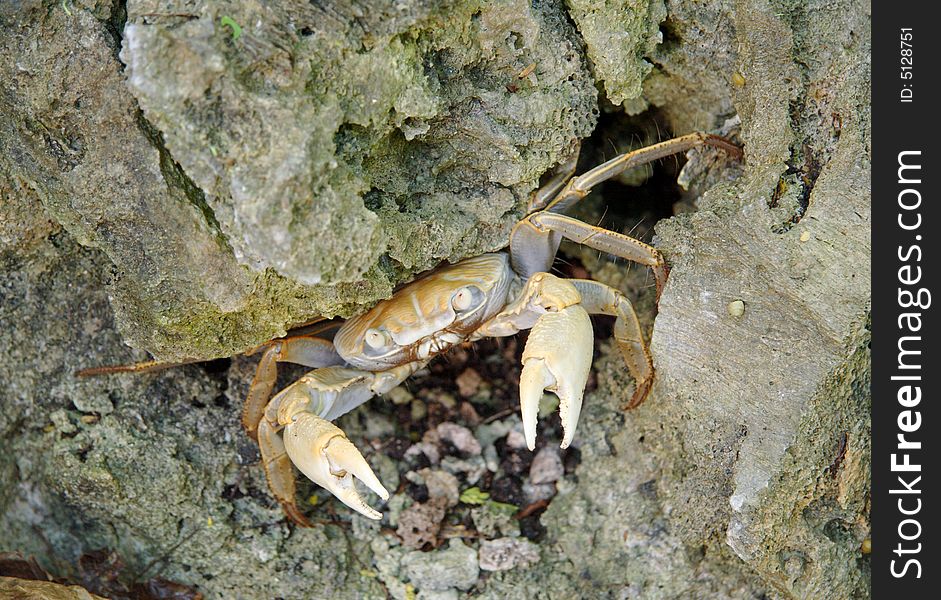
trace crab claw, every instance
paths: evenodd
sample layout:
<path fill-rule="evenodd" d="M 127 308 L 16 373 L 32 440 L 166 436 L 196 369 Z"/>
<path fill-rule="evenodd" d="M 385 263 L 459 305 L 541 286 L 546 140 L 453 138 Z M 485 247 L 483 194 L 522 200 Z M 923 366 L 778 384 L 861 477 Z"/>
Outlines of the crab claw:
<path fill-rule="evenodd" d="M 310 412 L 299 412 L 290 424 L 286 425 L 283 436 L 284 444 L 287 454 L 298 469 L 311 480 L 329 491 L 345 504 L 368 518 L 379 520 L 383 515 L 368 505 L 354 486 L 354 476 L 384 500 L 388 500 L 390 494 L 382 485 L 362 455 L 349 440 L 343 431 L 328 421 Z"/>
<path fill-rule="evenodd" d="M 548 312 L 540 316 L 532 328 L 522 357 L 523 367 L 520 380 L 521 412 L 525 439 L 530 451 L 535 449 L 536 429 L 539 405 L 544 389 L 553 392 L 560 398 L 560 413 L 563 430 L 562 449 L 567 448 L 573 440 L 581 408 L 584 390 L 590 370 L 593 346 L 593 334 L 590 319 L 587 312 L 581 305 L 575 304 L 556 312 Z"/>

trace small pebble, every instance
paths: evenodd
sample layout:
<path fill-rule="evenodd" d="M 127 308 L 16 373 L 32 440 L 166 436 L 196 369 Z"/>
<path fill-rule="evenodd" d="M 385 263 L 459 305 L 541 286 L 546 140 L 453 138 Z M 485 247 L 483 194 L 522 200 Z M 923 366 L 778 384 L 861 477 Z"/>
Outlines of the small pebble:
<path fill-rule="evenodd" d="M 534 457 L 534 453 L 525 448 L 521 449 L 514 449 L 508 447 L 502 454 L 500 462 L 500 469 L 506 474 L 513 475 L 522 478 L 528 475 Z"/>
<path fill-rule="evenodd" d="M 526 505 L 538 502 L 542 500 L 549 500 L 555 496 L 557 492 L 556 485 L 553 483 L 538 484 L 524 483 L 522 489 Z"/>
<path fill-rule="evenodd" d="M 399 522 L 399 518 L 402 513 L 407 507 L 412 505 L 412 500 L 406 493 L 398 493 L 392 495 L 390 499 L 386 504 L 384 512 L 391 527 L 397 527 Z"/>
<path fill-rule="evenodd" d="M 402 405 L 412 401 L 414 397 L 412 393 L 407 390 L 405 386 L 401 385 L 394 388 L 388 392 L 387 397 L 396 405 Z"/>
<path fill-rule="evenodd" d="M 507 435 L 515 426 L 520 424 L 518 415 L 513 415 L 509 418 L 495 421 L 483 424 L 477 427 L 475 432 L 477 438 L 484 447 L 491 445 L 498 439 Z"/>
<path fill-rule="evenodd" d="M 734 317 L 738 317 L 744 315 L 745 305 L 742 300 L 736 300 L 729 303 L 727 309 L 729 315 Z"/>
<path fill-rule="evenodd" d="M 428 544 L 434 546 L 437 541 L 437 536 L 446 512 L 445 502 L 439 499 L 423 503 L 415 503 L 403 511 L 399 516 L 396 533 L 406 547 L 419 549 Z"/>
<path fill-rule="evenodd" d="M 731 79 L 734 86 L 740 88 L 744 87 L 746 83 L 746 79 L 740 72 L 736 71 L 732 75 Z"/>
<path fill-rule="evenodd" d="M 422 400 L 414 399 L 410 405 L 410 413 L 412 422 L 417 422 L 422 420 L 428 415 L 427 405 Z"/>
<path fill-rule="evenodd" d="M 522 431 L 513 428 L 508 434 L 506 438 L 506 443 L 508 447 L 515 449 L 523 449 L 527 448 L 526 440 Z"/>
<path fill-rule="evenodd" d="M 412 462 L 422 455 L 432 464 L 437 464 L 440 460 L 440 452 L 435 444 L 426 442 L 423 441 L 412 445 L 404 454 L 404 459 L 407 461 Z"/>
<path fill-rule="evenodd" d="M 405 475 L 406 479 L 416 484 L 423 485 L 427 488 L 430 499 L 442 499 L 448 507 L 454 506 L 458 504 L 460 492 L 457 478 L 452 474 L 442 470 L 435 469 L 423 468 L 416 472 L 410 471 Z"/>
<path fill-rule="evenodd" d="M 394 437 L 396 425 L 388 416 L 374 412 L 368 412 L 365 417 L 365 431 L 364 436 L 368 438 L 377 439 L 385 439 Z"/>
<path fill-rule="evenodd" d="M 538 562 L 540 557 L 538 546 L 525 539 L 504 537 L 493 540 L 485 540 L 481 541 L 479 552 L 479 566 L 482 571 L 504 571 L 520 566 L 524 566 Z"/>
<path fill-rule="evenodd" d="M 487 471 L 487 466 L 483 457 L 479 456 L 475 456 L 467 459 L 463 459 L 452 456 L 445 456 L 440 463 L 440 467 L 451 474 L 458 475 L 463 475 L 468 485 L 476 485 Z"/>
<path fill-rule="evenodd" d="M 434 552 L 423 552 L 415 551 L 407 553 L 401 560 L 401 570 L 418 590 L 446 591 L 452 587 L 467 591 L 476 584 L 479 574 L 478 553 L 458 539 L 450 539 L 447 549 L 438 549 Z"/>
<path fill-rule="evenodd" d="M 811 236 L 810 232 L 809 231 L 805 231 L 801 233 L 800 238 L 799 238 L 801 242 L 806 242 L 810 240 Z"/>
<path fill-rule="evenodd" d="M 790 556 L 784 561 L 783 568 L 785 574 L 793 580 L 795 580 L 803 574 L 806 568 L 806 561 L 803 554 L 799 553 Z"/>
<path fill-rule="evenodd" d="M 468 368 L 455 379 L 461 396 L 467 398 L 473 396 L 477 391 L 482 381 L 482 377 L 473 368 Z"/>
<path fill-rule="evenodd" d="M 471 515 L 475 528 L 482 537 L 489 539 L 503 537 L 519 537 L 520 533 L 519 521 L 513 518 L 513 513 L 507 510 L 499 509 L 491 505 L 485 505 L 471 509 Z"/>
<path fill-rule="evenodd" d="M 483 454 L 487 470 L 495 473 L 499 467 L 499 458 L 495 446 L 491 444 L 484 449 Z"/>
<path fill-rule="evenodd" d="M 445 393 L 441 393 L 434 399 L 441 405 L 445 407 L 450 410 L 454 410 L 457 406 L 457 401 L 451 394 Z"/>
<path fill-rule="evenodd" d="M 437 432 L 441 439 L 448 442 L 466 456 L 475 456 L 481 454 L 482 449 L 480 444 L 471 431 L 467 428 L 455 423 L 447 422 L 442 422 L 437 427 Z"/>
<path fill-rule="evenodd" d="M 551 483 L 555 482 L 564 476 L 564 468 L 558 448 L 554 446 L 546 446 L 536 454 L 530 467 L 529 474 L 530 482 L 535 485 Z"/>
<path fill-rule="evenodd" d="M 459 413 L 462 420 L 471 426 L 476 426 L 480 423 L 481 419 L 473 405 L 468 402 L 462 402 L 459 407 Z"/>

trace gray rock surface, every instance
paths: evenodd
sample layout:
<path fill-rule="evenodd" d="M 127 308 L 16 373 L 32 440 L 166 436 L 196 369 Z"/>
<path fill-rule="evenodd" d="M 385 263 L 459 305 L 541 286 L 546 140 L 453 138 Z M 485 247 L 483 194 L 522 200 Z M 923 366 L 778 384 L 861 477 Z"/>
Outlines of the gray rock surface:
<path fill-rule="evenodd" d="M 634 2 L 639 13 L 583 2 L 456 3 L 336 4 L 229 2 L 23 2 L 0 4 L 0 390 L 0 549 L 34 554 L 51 571 L 69 574 L 81 554 L 99 548 L 113 549 L 139 578 L 158 575 L 195 587 L 209 598 L 529 598 L 533 597 L 728 598 L 867 597 L 869 449 L 869 14 L 862 3 L 783 2 Z M 726 127 L 746 144 L 744 167 L 710 152 L 693 153 L 679 178 L 690 188 L 682 204 L 699 209 L 657 223 L 656 242 L 674 267 L 652 330 L 657 381 L 647 404 L 627 414 L 618 409 L 634 386 L 610 340 L 603 337 L 573 450 L 551 463 L 555 484 L 546 484 L 529 451 L 519 447 L 519 418 L 499 410 L 516 392 L 512 344 L 452 359 L 456 377 L 471 368 L 481 379 L 461 392 L 433 369 L 412 379 L 401 407 L 378 399 L 338 421 L 394 492 L 381 525 L 349 514 L 320 489 L 301 483 L 298 497 L 317 525 L 305 530 L 288 525 L 266 489 L 255 448 L 237 421 L 255 362 L 253 357 L 150 374 L 83 380 L 71 376 L 78 367 L 160 358 L 230 355 L 317 315 L 348 314 L 390 293 L 395 284 L 436 263 L 499 247 L 541 173 L 563 158 L 596 123 L 596 84 L 625 111 L 659 118 L 675 132 Z M 485 492 L 435 512 L 434 534 L 423 551 L 404 545 L 395 528 L 442 487 L 406 477 L 431 465 L 446 481 L 448 504 L 472 485 Z M 626 291 L 650 329 L 655 313 L 647 274 L 574 247 L 564 249 L 594 276 Z M 611 186 L 581 209 L 594 222 L 625 188 Z M 460 453 L 440 435 L 441 422 L 462 427 Z M 470 422 L 454 400 L 464 395 L 487 420 Z M 540 443 L 557 444 L 552 416 L 540 422 Z"/>
<path fill-rule="evenodd" d="M 675 265 L 668 292 L 662 297 L 653 343 L 654 351 L 665 358 L 658 363 L 661 388 L 692 423 L 725 423 L 728 429 L 717 437 L 737 452 L 729 484 L 727 544 L 778 588 L 797 597 L 829 596 L 836 589 L 864 593 L 866 569 L 846 569 L 847 564 L 863 563 L 858 546 L 868 531 L 869 380 L 868 313 L 870 294 L 870 121 L 866 105 L 869 93 L 868 70 L 867 15 L 846 5 L 848 21 L 836 32 L 819 17 L 799 21 L 804 27 L 762 14 L 758 5 L 740 15 L 749 22 L 740 49 L 745 85 L 736 95 L 748 157 L 748 170 L 734 185 L 712 188 L 699 202 L 699 212 L 658 226 L 661 243 Z M 715 453 L 716 439 L 705 445 L 690 430 L 686 450 L 702 456 Z M 699 537 L 705 516 L 696 508 L 685 516 L 693 527 L 684 533 Z M 739 299 L 745 304 L 742 316 L 729 315 L 727 304 Z M 742 372 L 760 374 L 743 381 Z M 808 3 L 807 14 L 814 14 L 815 3 Z"/>
<path fill-rule="evenodd" d="M 402 568 L 412 584 L 419 589 L 435 591 L 444 591 L 454 588 L 461 590 L 468 590 L 476 584 L 480 569 L 476 552 L 458 540 L 452 540 L 447 547 L 433 553 L 412 551 L 402 558 Z"/>
<path fill-rule="evenodd" d="M 528 540 L 510 537 L 504 537 L 491 540 L 485 540 L 480 543 L 479 558 L 480 569 L 486 571 L 502 571 L 512 569 L 518 566 L 527 566 L 539 561 L 538 547 Z"/>

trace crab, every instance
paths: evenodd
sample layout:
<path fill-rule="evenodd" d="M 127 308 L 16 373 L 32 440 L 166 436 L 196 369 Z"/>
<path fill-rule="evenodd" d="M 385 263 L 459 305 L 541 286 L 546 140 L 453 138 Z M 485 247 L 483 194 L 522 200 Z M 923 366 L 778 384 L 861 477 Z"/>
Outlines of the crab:
<path fill-rule="evenodd" d="M 669 268 L 659 250 L 627 235 L 593 226 L 563 214 L 599 183 L 630 168 L 702 145 L 717 147 L 737 157 L 742 153 L 737 145 L 715 134 L 693 133 L 617 156 L 573 179 L 577 155 L 565 162 L 529 200 L 526 215 L 512 228 L 507 248 L 435 269 L 395 292 L 392 297 L 342 324 L 331 341 L 311 334 L 276 339 L 260 347 L 262 354 L 244 406 L 241 422 L 249 435 L 258 442 L 270 491 L 294 523 L 311 525 L 295 503 L 295 468 L 357 512 L 373 520 L 383 515 L 369 505 L 354 484 L 356 479 L 385 501 L 390 495 L 357 448 L 333 421 L 375 396 L 389 392 L 430 361 L 457 345 L 483 338 L 510 336 L 529 329 L 520 378 L 520 407 L 525 440 L 529 450 L 535 449 L 538 407 L 545 390 L 557 394 L 563 431 L 560 448 L 567 448 L 574 438 L 592 360 L 593 336 L 590 315 L 615 316 L 613 339 L 637 385 L 626 408 L 635 408 L 646 399 L 655 375 L 652 357 L 630 300 L 622 292 L 597 281 L 562 278 L 549 273 L 562 238 L 651 268 L 655 277 L 657 301 L 666 283 Z M 272 396 L 280 362 L 296 363 L 314 369 Z"/>

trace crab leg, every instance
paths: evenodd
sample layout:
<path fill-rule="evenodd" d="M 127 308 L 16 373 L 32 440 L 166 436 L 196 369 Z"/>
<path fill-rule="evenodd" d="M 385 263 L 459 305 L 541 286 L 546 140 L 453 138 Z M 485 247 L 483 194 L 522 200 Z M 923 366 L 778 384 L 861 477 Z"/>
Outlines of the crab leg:
<path fill-rule="evenodd" d="M 630 409 L 639 406 L 646 398 L 654 377 L 654 369 L 650 352 L 642 334 L 640 325 L 633 307 L 627 297 L 619 291 L 599 282 L 588 280 L 569 280 L 581 294 L 582 304 L 590 314 L 602 314 L 615 316 L 614 337 L 624 360 L 635 381 L 635 391 L 631 399 L 623 408 Z"/>
<path fill-rule="evenodd" d="M 545 211 L 532 214 L 519 222 L 512 232 L 510 245 L 514 268 L 522 274 L 529 269 L 538 267 L 545 261 L 549 261 L 550 265 L 562 237 L 592 248 L 651 267 L 656 279 L 658 301 L 665 284 L 668 271 L 666 263 L 662 255 L 656 248 L 626 235 L 590 225 L 568 216 Z M 539 270 L 545 270 L 549 266 L 544 266 Z"/>
<path fill-rule="evenodd" d="M 527 213 L 545 209 L 552 200 L 556 197 L 558 193 L 572 177 L 576 169 L 580 151 L 580 145 L 578 145 L 571 156 L 557 166 L 553 175 L 548 181 L 531 195 L 527 208 Z"/>
<path fill-rule="evenodd" d="M 353 478 L 358 479 L 383 499 L 388 499 L 388 494 L 363 457 L 342 431 L 330 422 L 376 395 L 386 393 L 426 363 L 414 362 L 378 373 L 338 367 L 315 369 L 274 396 L 268 404 L 258 427 L 258 439 L 268 483 L 272 493 L 292 520 L 303 526 L 311 525 L 296 506 L 295 485 L 292 464 L 314 482 L 328 490 L 349 507 L 372 519 L 380 519 L 382 515 L 367 504 L 354 487 Z"/>
<path fill-rule="evenodd" d="M 722 137 L 712 134 L 696 132 L 622 154 L 592 169 L 580 176 L 569 181 L 565 188 L 547 205 L 546 210 L 558 213 L 565 211 L 587 195 L 595 185 L 613 177 L 628 169 L 646 164 L 662 158 L 704 145 L 716 147 L 724 150 L 736 158 L 741 157 L 743 151 L 737 145 Z"/>
<path fill-rule="evenodd" d="M 527 277 L 535 273 L 549 270 L 563 237 L 599 250 L 652 267 L 656 278 L 658 300 L 666 280 L 667 268 L 661 253 L 649 245 L 624 235 L 599 228 L 560 214 L 586 196 L 594 186 L 630 168 L 636 167 L 664 157 L 704 145 L 720 148 L 737 158 L 743 154 L 740 147 L 720 136 L 696 132 L 620 155 L 569 181 L 554 199 L 546 204 L 543 190 L 550 191 L 556 187 L 564 169 L 537 193 L 530 205 L 530 210 L 544 208 L 531 213 L 514 227 L 510 240 L 510 250 L 514 270 L 522 276 Z"/>
<path fill-rule="evenodd" d="M 344 362 L 334 349 L 333 344 L 326 340 L 310 336 L 302 336 L 274 341 L 267 346 L 258 365 L 244 403 L 241 420 L 244 429 L 251 438 L 257 440 L 257 429 L 264 413 L 265 407 L 271 397 L 277 377 L 277 362 L 290 362 L 314 368 L 342 365 Z"/>
<path fill-rule="evenodd" d="M 282 507 L 285 514 L 293 521 L 299 525 L 307 527 L 313 526 L 310 522 L 297 507 L 295 498 L 296 488 L 295 476 L 290 457 L 287 453 L 283 439 L 279 434 L 283 427 L 266 419 L 262 419 L 257 428 L 257 439 L 262 458 L 262 464 L 269 490 Z"/>

